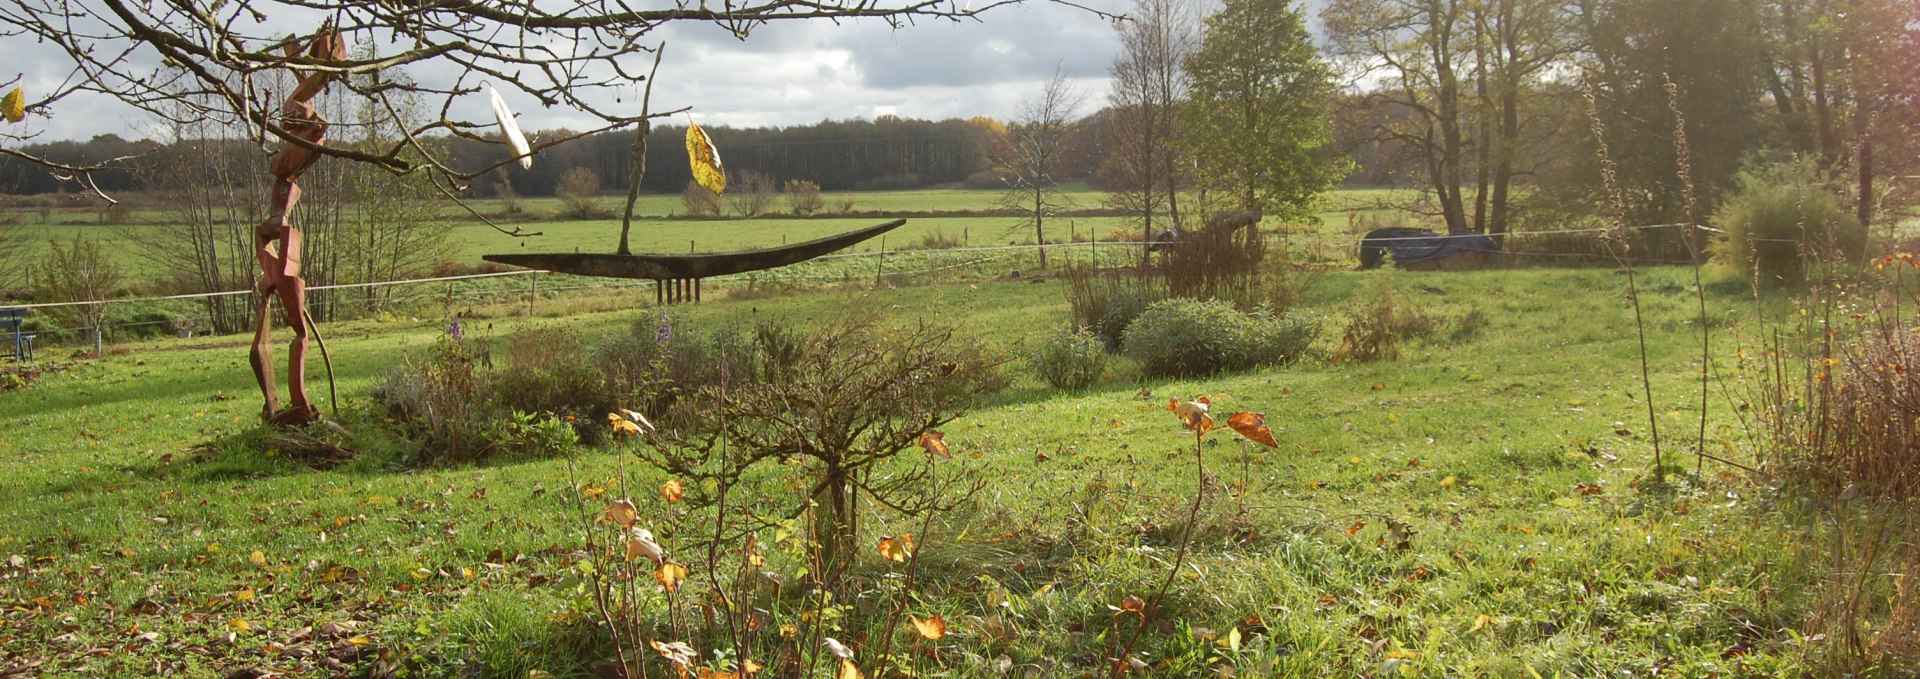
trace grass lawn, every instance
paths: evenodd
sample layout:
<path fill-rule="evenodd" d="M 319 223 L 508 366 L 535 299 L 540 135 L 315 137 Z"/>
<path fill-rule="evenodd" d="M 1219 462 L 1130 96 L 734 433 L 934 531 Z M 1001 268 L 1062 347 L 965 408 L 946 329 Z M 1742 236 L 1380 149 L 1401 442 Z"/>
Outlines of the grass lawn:
<path fill-rule="evenodd" d="M 1398 362 L 1307 363 L 1188 382 L 1143 378 L 1125 362 L 1081 394 L 1052 391 L 1016 360 L 1011 385 L 945 429 L 956 454 L 945 468 L 989 480 L 983 493 L 920 535 L 922 555 L 910 612 L 943 615 L 952 634 L 906 655 L 914 672 L 930 676 L 1089 676 L 1101 673 L 1127 596 L 1149 597 L 1165 574 L 1193 494 L 1204 497 L 1191 557 L 1137 648 L 1155 676 L 1197 677 L 1231 666 L 1238 676 L 1796 676 L 1820 535 L 1795 502 L 1716 465 L 1657 490 L 1646 483 L 1653 457 L 1623 276 L 1606 268 L 1452 273 L 1330 272 L 1306 293 L 1305 306 L 1327 317 L 1318 354 L 1330 354 L 1350 299 L 1391 281 L 1402 302 L 1430 316 L 1434 330 L 1404 346 Z M 0 460 L 0 559 L 0 663 L 31 663 L 42 676 L 207 676 L 252 666 L 309 676 L 402 667 L 413 676 L 589 676 L 593 662 L 613 655 L 581 594 L 579 489 L 615 474 L 629 457 L 617 446 L 583 448 L 572 471 L 564 459 L 526 459 L 463 467 L 406 469 L 368 394 L 384 372 L 439 339 L 446 319 L 352 321 L 327 327 L 347 426 L 367 455 L 323 472 L 284 460 L 254 422 L 258 406 L 239 338 L 127 345 L 128 354 L 70 364 L 25 389 L 0 393 L 0 420 L 11 424 Z M 678 332 L 767 318 L 831 324 L 851 312 L 947 323 L 1013 354 L 1067 320 L 1060 282 L 986 281 L 969 284 L 824 290 L 672 309 Z M 1690 471 L 1699 364 L 1688 270 L 1645 269 L 1641 281 L 1658 418 L 1669 462 Z M 1216 412 L 1265 411 L 1281 443 L 1277 451 L 1246 447 L 1229 432 L 1208 437 L 1204 474 L 1192 467 L 1192 439 L 1164 408 L 1167 396 L 1210 395 Z M 869 660 L 901 569 L 867 550 L 857 571 L 870 588 L 836 610 L 834 634 Z M 529 318 L 496 307 L 467 322 L 470 334 L 498 338 L 529 325 L 563 326 L 590 335 L 646 331 L 656 311 L 615 302 L 618 309 Z M 1709 448 L 1742 456 L 1746 438 L 1733 412 L 1741 377 L 1727 371 L 1710 402 Z M 1755 305 L 1734 281 L 1709 285 L 1720 355 L 1729 356 Z M 861 543 L 918 529 L 890 512 L 873 512 Z M 683 235 L 722 247 L 715 223 L 671 222 Z M 780 225 L 793 238 L 846 225 L 809 219 Z M 794 499 L 783 476 L 758 489 L 770 502 Z M 640 503 L 646 521 L 664 520 L 658 499 Z M 638 471 L 642 496 L 665 479 Z M 798 565 L 774 557 L 767 570 L 790 575 Z"/>

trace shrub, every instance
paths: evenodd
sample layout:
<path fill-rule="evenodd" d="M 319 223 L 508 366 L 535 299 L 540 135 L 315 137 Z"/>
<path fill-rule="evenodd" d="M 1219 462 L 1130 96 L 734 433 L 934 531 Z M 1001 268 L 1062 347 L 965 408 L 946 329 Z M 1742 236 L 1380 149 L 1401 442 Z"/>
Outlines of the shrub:
<path fill-rule="evenodd" d="M 608 213 L 597 199 L 601 186 L 601 179 L 592 169 L 584 167 L 574 167 L 562 176 L 555 189 L 555 194 L 565 207 L 561 215 L 576 219 L 586 219 L 598 217 Z"/>
<path fill-rule="evenodd" d="M 720 194 L 715 193 L 694 181 L 689 180 L 681 195 L 683 206 L 689 216 L 704 217 L 714 217 L 720 214 L 722 207 L 722 200 Z"/>
<path fill-rule="evenodd" d="M 1812 170 L 1799 165 L 1784 165 L 1740 175 L 1738 191 L 1713 214 L 1712 223 L 1725 232 L 1712 246 L 1713 259 L 1751 273 L 1758 283 L 1797 283 L 1804 278 L 1806 267 L 1822 261 L 1855 260 L 1864 254 L 1866 231 L 1841 203 L 1837 194 L 1814 179 Z"/>
<path fill-rule="evenodd" d="M 1140 362 L 1144 373 L 1150 376 L 1199 376 L 1266 365 L 1283 365 L 1297 360 L 1318 334 L 1319 321 L 1305 314 L 1276 315 L 1265 311 L 1243 313 L 1224 302 L 1173 298 L 1150 305 L 1126 330 L 1122 344 L 1126 354 Z"/>
<path fill-rule="evenodd" d="M 811 215 L 820 211 L 825 205 L 818 184 L 810 180 L 792 179 L 785 183 L 785 193 L 792 212 L 797 215 Z"/>
<path fill-rule="evenodd" d="M 1071 320 L 1075 327 L 1084 328 L 1102 338 L 1110 349 L 1118 349 L 1126 329 L 1151 304 L 1166 298 L 1166 293 L 1147 280 L 1130 276 L 1106 276 L 1086 267 L 1069 266 L 1066 270 L 1067 291 Z"/>
<path fill-rule="evenodd" d="M 1370 361 L 1398 359 L 1400 342 L 1404 339 L 1430 333 L 1436 325 L 1434 319 L 1409 308 L 1401 302 L 1390 278 L 1383 278 L 1372 290 L 1356 295 L 1350 302 L 1340 347 L 1334 356 L 1336 360 Z"/>
<path fill-rule="evenodd" d="M 449 336 L 441 338 L 426 356 L 408 355 L 401 365 L 390 372 L 371 393 L 398 426 L 401 434 L 416 444 L 416 461 L 428 465 L 479 461 L 491 457 L 497 448 L 484 429 L 486 406 L 486 375 L 483 371 L 491 362 L 488 343 L 478 339 L 457 339 Z"/>
<path fill-rule="evenodd" d="M 1028 357 L 1035 370 L 1054 388 L 1074 390 L 1083 389 L 1099 379 L 1105 370 L 1107 355 L 1105 341 L 1098 335 L 1084 328 L 1056 331 L 1043 340 Z"/>

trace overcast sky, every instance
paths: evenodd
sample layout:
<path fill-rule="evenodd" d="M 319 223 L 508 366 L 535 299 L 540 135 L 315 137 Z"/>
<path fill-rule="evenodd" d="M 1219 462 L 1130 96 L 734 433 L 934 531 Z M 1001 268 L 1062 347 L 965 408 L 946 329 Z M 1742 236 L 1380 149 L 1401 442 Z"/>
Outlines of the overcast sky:
<path fill-rule="evenodd" d="M 655 109 L 689 108 L 701 124 L 740 126 L 782 126 L 889 114 L 932 119 L 985 115 L 1003 119 L 1012 116 L 1023 99 L 1033 97 L 1058 66 L 1086 96 L 1081 113 L 1092 112 L 1106 98 L 1108 66 L 1120 48 L 1112 23 L 1096 15 L 1051 3 L 995 8 L 974 22 L 930 20 L 896 29 L 878 20 L 777 22 L 758 28 L 743 42 L 717 26 L 677 23 L 652 33 L 668 46 L 654 91 Z M 56 103 L 47 117 L 33 116 L 26 125 L 38 141 L 87 138 L 106 132 L 144 138 L 155 125 L 145 115 L 102 95 L 77 95 Z M 47 46 L 27 45 L 15 54 L 28 57 L 21 72 L 28 92 L 46 93 L 67 76 L 68 64 Z M 509 92 L 508 100 L 526 130 L 590 127 L 592 118 L 563 109 L 541 109 L 533 99 Z M 472 95 L 454 113 L 472 121 L 489 117 L 483 95 Z M 436 83 L 455 74 L 440 67 L 415 65 L 408 73 L 418 81 Z M 1087 5 L 1109 11 L 1124 12 L 1125 0 L 1094 0 Z M 13 76 L 0 65 L 0 83 Z"/>

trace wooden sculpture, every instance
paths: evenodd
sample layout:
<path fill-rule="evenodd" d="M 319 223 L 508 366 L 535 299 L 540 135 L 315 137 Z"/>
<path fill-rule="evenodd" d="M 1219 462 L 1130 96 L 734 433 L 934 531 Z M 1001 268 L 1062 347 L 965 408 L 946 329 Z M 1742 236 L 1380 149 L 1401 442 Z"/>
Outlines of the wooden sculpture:
<path fill-rule="evenodd" d="M 263 419 L 277 426 L 305 424 L 318 419 L 319 411 L 309 402 L 305 388 L 305 360 L 311 327 L 305 300 L 306 284 L 301 275 L 302 233 L 291 224 L 291 211 L 302 195 L 296 180 L 320 158 L 313 148 L 285 140 L 269 164 L 274 178 L 267 218 L 255 228 L 255 253 L 262 271 L 256 308 L 255 333 L 250 355 L 252 368 L 264 395 Z M 328 123 L 312 102 L 326 88 L 333 75 L 315 71 L 301 78 L 281 109 L 280 125 L 285 131 L 314 146 L 324 144 Z M 271 310 L 277 298 L 294 336 L 290 343 L 287 376 L 290 403 L 284 410 L 279 408 L 272 361 Z M 345 45 L 341 35 L 330 26 L 323 26 L 304 50 L 308 57 L 319 60 L 345 60 Z M 297 43 L 287 46 L 291 57 L 301 49 Z"/>

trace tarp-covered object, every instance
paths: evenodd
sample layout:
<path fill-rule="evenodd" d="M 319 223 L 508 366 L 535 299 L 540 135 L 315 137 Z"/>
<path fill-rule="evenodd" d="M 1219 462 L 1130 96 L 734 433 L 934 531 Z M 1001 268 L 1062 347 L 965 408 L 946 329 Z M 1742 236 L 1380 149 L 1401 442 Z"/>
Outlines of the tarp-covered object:
<path fill-rule="evenodd" d="M 1499 245 L 1492 237 L 1482 234 L 1464 234 L 1440 235 L 1430 230 L 1401 227 L 1388 227 L 1367 232 L 1361 243 L 1359 254 L 1362 269 L 1376 268 L 1382 264 L 1385 256 L 1391 254 L 1396 265 L 1403 268 L 1422 263 L 1435 261 L 1465 253 L 1485 254 L 1499 252 Z"/>

